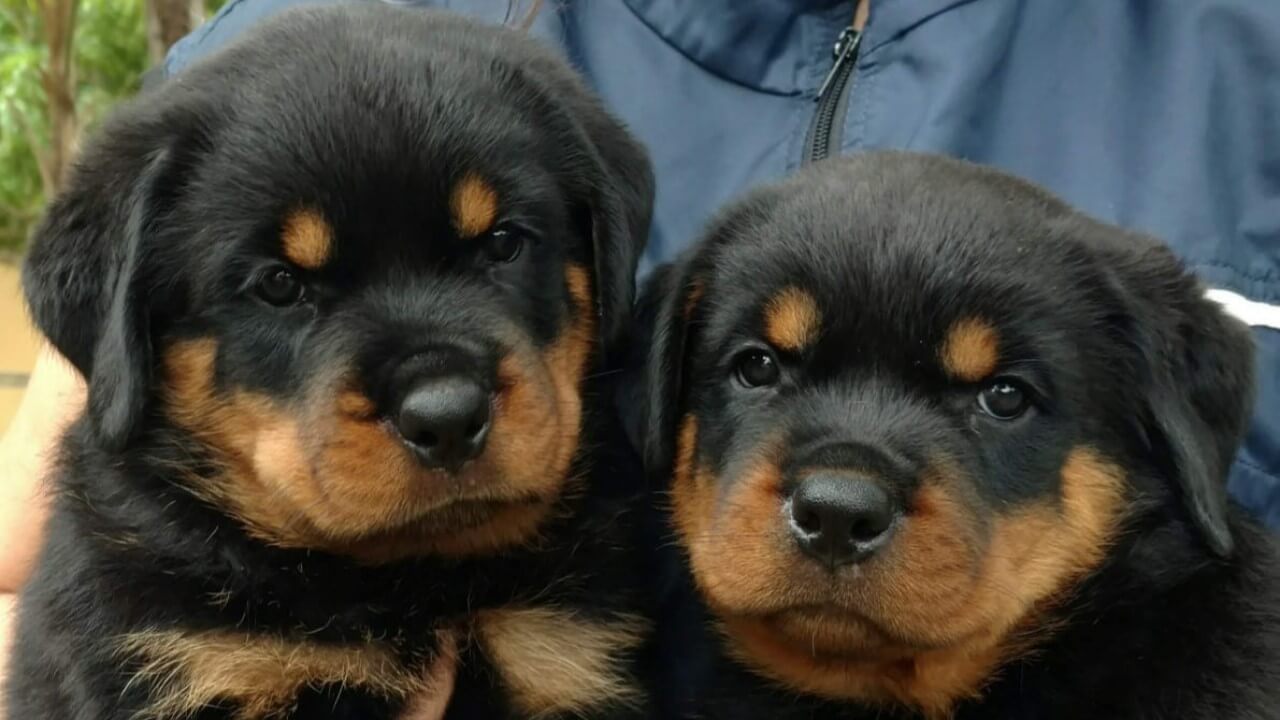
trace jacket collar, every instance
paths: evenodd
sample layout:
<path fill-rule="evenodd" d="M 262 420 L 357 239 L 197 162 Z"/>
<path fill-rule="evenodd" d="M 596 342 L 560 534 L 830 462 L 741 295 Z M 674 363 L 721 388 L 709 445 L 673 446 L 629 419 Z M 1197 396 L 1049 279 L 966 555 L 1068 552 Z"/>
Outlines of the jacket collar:
<path fill-rule="evenodd" d="M 623 0 L 640 19 L 670 45 L 708 71 L 733 82 L 759 90 L 780 94 L 801 94 L 815 91 L 833 60 L 831 50 L 841 30 L 852 24 L 855 0 Z M 870 15 L 863 47 L 866 53 L 946 9 L 973 0 L 871 0 Z"/>

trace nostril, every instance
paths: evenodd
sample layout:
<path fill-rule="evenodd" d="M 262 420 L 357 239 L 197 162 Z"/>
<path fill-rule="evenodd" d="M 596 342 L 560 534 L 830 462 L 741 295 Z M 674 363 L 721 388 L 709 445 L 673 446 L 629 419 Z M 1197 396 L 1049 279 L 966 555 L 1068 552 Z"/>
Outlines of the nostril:
<path fill-rule="evenodd" d="M 440 439 L 433 433 L 429 431 L 420 431 L 414 441 L 415 443 L 425 448 L 430 448 L 436 446 Z"/>
<path fill-rule="evenodd" d="M 793 515 L 797 527 L 805 533 L 814 534 L 821 532 L 822 524 L 820 515 L 815 510 L 804 508 L 800 508 Z"/>
<path fill-rule="evenodd" d="M 850 537 L 856 542 L 865 542 L 873 540 L 880 536 L 887 528 L 889 523 L 884 518 L 877 516 L 862 516 L 854 519 L 850 528 Z"/>

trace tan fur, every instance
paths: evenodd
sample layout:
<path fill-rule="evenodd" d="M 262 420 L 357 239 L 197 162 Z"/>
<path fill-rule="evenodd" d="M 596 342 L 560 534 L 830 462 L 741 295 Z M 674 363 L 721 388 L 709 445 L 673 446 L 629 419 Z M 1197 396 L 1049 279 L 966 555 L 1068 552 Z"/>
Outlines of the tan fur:
<path fill-rule="evenodd" d="M 558 714 L 582 714 L 606 704 L 638 702 L 643 692 L 624 666 L 624 658 L 641 644 L 648 629 L 647 623 L 639 617 L 623 616 L 606 623 L 551 608 L 527 608 L 482 611 L 476 622 L 476 631 L 485 651 L 493 661 L 524 717 L 537 718 Z"/>
<path fill-rule="evenodd" d="M 697 417 L 689 413 L 683 418 L 678 432 L 673 467 L 673 477 L 670 494 L 671 512 L 675 528 L 691 554 L 695 554 L 708 524 L 713 521 L 715 493 L 715 487 L 706 483 L 707 474 L 699 472 L 695 466 L 698 437 Z"/>
<path fill-rule="evenodd" d="M 595 330 L 590 278 L 582 266 L 568 265 L 564 281 L 573 305 L 571 321 L 558 340 L 542 351 L 525 342 L 499 361 L 499 394 L 485 452 L 454 478 L 423 468 L 377 419 L 373 403 L 340 378 L 331 382 L 317 379 L 306 400 L 287 405 L 264 395 L 241 390 L 220 391 L 214 384 L 217 342 L 209 338 L 177 342 L 164 353 L 164 403 L 171 418 L 210 448 L 225 469 L 217 478 L 193 483 L 193 491 L 228 510 L 256 537 L 275 545 L 329 550 L 372 562 L 385 562 L 416 554 L 469 555 L 490 552 L 532 540 L 565 489 L 572 461 L 577 452 L 582 415 L 581 387 L 593 347 Z"/>
<path fill-rule="evenodd" d="M 1062 496 L 989 518 L 963 490 L 970 482 L 942 463 L 927 472 L 909 513 L 882 554 L 860 568 L 859 575 L 833 586 L 825 570 L 800 556 L 782 518 L 783 507 L 778 470 L 766 446 L 731 479 L 721 480 L 696 463 L 697 423 L 687 415 L 679 433 L 672 491 L 673 516 L 677 533 L 688 552 L 696 584 L 721 621 L 735 656 L 758 672 L 795 689 L 832 698 L 908 704 L 933 717 L 946 717 L 957 700 L 977 694 L 1007 660 L 1030 649 L 1047 630 L 1045 613 L 1102 560 L 1124 516 L 1123 472 L 1086 446 L 1073 450 L 1061 470 Z"/>
<path fill-rule="evenodd" d="M 333 230 L 326 220 L 316 212 L 311 210 L 300 210 L 290 215 L 284 222 L 282 233 L 282 243 L 284 255 L 292 263 L 307 270 L 317 270 L 327 263 L 332 253 L 333 237 Z"/>
<path fill-rule="evenodd" d="M 563 484 L 568 462 L 556 468 L 539 451 L 557 437 L 555 423 L 546 423 L 541 437 L 498 425 L 493 435 L 499 444 L 510 435 L 529 455 L 521 465 L 508 470 L 493 458 L 482 456 L 461 480 L 462 487 L 421 467 L 372 414 L 372 404 L 355 392 L 319 390 L 323 399 L 300 408 L 286 407 L 265 396 L 238 390 L 222 393 L 212 387 L 217 344 L 210 339 L 179 342 L 165 353 L 165 405 L 174 423 L 189 430 L 214 452 L 224 470 L 214 478 L 192 480 L 193 492 L 227 510 L 255 537 L 278 546 L 324 549 L 377 563 L 412 555 L 480 552 L 519 542 L 533 532 L 551 504 L 550 496 Z M 551 380 L 534 378 L 515 386 L 528 389 L 530 405 L 541 399 L 551 407 Z"/>
<path fill-rule="evenodd" d="M 475 175 L 466 175 L 453 189 L 450 199 L 450 206 L 453 225 L 457 233 L 464 238 L 473 238 L 487 232 L 492 228 L 498 217 L 498 195 L 494 188 L 486 181 Z"/>
<path fill-rule="evenodd" d="M 821 315 L 816 301 L 809 292 L 794 287 L 787 287 L 771 299 L 765 309 L 764 323 L 765 339 L 776 348 L 787 351 L 798 352 L 808 347 L 816 341 L 821 328 Z"/>
<path fill-rule="evenodd" d="M 581 389 L 594 343 L 595 326 L 590 279 L 584 267 L 569 264 L 565 270 L 566 286 L 573 304 L 571 320 L 558 339 L 536 357 L 506 357 L 499 364 L 499 384 L 508 389 L 497 406 L 485 456 L 501 469 L 504 477 L 524 493 L 552 499 L 564 491 L 573 459 L 577 453 L 582 421 Z M 508 518 L 510 529 L 520 525 L 518 518 Z"/>
<path fill-rule="evenodd" d="M 760 589 L 768 595 L 773 592 L 759 584 L 763 574 L 781 581 L 785 568 L 778 565 L 777 548 L 792 545 L 785 523 L 781 522 L 781 472 L 765 453 L 743 470 L 742 475 L 723 489 L 713 471 L 695 462 L 696 420 L 689 415 L 684 422 L 677 447 L 678 468 L 684 469 L 673 484 L 671 498 L 676 529 L 688 550 L 694 578 L 705 593 L 714 598 L 721 598 L 726 593 L 735 598 L 745 598 Z"/>
<path fill-rule="evenodd" d="M 140 631 L 121 637 L 119 648 L 122 657 L 141 663 L 134 681 L 150 683 L 153 701 L 140 717 L 168 720 L 189 717 L 208 704 L 219 702 L 234 702 L 236 720 L 258 720 L 287 712 L 303 687 L 332 683 L 363 688 L 397 699 L 431 690 L 424 669 L 402 667 L 389 647 L 373 642 L 333 645 L 226 631 Z"/>
<path fill-rule="evenodd" d="M 955 323 L 948 332 L 941 350 L 941 357 L 944 368 L 951 377 L 966 382 L 975 382 L 988 378 L 996 369 L 999 363 L 1000 341 L 998 332 L 989 322 L 975 318 L 967 318 Z"/>
<path fill-rule="evenodd" d="M 337 399 L 337 407 L 339 412 L 357 419 L 367 419 L 373 416 L 376 410 L 373 401 L 363 394 L 353 391 L 341 391 Z"/>

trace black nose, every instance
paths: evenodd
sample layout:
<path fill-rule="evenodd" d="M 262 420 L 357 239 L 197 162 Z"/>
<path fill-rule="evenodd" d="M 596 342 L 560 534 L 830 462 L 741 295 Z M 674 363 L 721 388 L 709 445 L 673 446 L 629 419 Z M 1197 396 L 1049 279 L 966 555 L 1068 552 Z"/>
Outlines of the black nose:
<path fill-rule="evenodd" d="M 861 477 L 832 474 L 820 474 L 807 477 L 794 490 L 791 500 L 791 529 L 803 551 L 832 568 L 863 561 L 885 544 L 896 516 L 895 504 L 889 494 L 875 481 Z"/>
<path fill-rule="evenodd" d="M 490 425 L 490 394 L 475 381 L 461 375 L 446 375 L 425 380 L 415 385 L 404 395 L 396 419 L 399 432 L 425 465 L 453 471 L 482 452 Z"/>

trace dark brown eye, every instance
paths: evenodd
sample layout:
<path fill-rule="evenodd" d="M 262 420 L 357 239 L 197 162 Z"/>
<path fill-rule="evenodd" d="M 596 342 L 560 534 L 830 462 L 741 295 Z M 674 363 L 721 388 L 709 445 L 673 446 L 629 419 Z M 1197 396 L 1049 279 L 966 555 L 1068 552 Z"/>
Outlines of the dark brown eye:
<path fill-rule="evenodd" d="M 296 304 L 302 301 L 305 295 L 305 286 L 290 269 L 281 267 L 270 270 L 259 279 L 257 286 L 257 293 L 265 302 L 277 306 L 286 306 Z"/>
<path fill-rule="evenodd" d="M 1026 392 L 1014 382 L 999 380 L 984 388 L 979 394 L 977 400 L 978 406 L 985 414 L 1000 420 L 1013 420 L 1020 416 L 1026 411 L 1030 404 Z"/>
<path fill-rule="evenodd" d="M 749 350 L 738 356 L 735 365 L 735 370 L 738 380 L 745 386 L 751 388 L 770 386 L 776 384 L 780 378 L 780 372 L 776 359 L 770 354 L 762 350 Z"/>
<path fill-rule="evenodd" d="M 521 255 L 524 245 L 524 240 L 521 234 L 510 230 L 500 229 L 494 231 L 487 236 L 483 242 L 482 250 L 484 259 L 487 263 L 495 265 L 512 263 Z"/>

